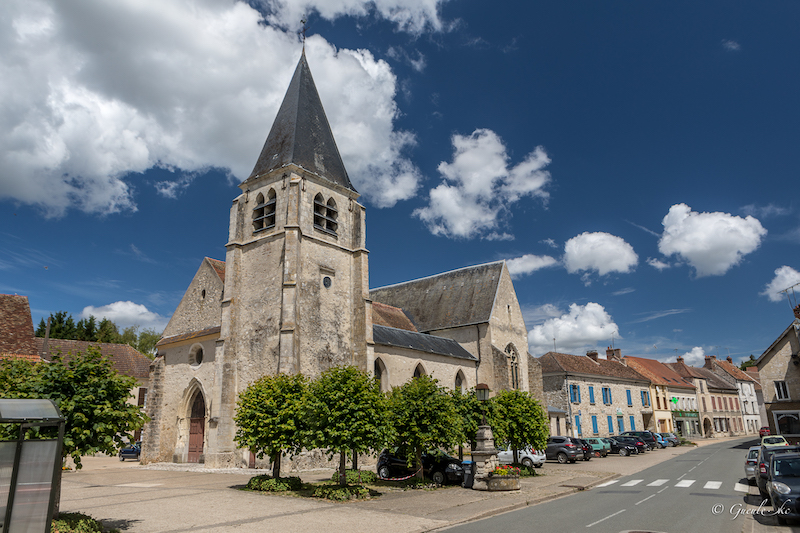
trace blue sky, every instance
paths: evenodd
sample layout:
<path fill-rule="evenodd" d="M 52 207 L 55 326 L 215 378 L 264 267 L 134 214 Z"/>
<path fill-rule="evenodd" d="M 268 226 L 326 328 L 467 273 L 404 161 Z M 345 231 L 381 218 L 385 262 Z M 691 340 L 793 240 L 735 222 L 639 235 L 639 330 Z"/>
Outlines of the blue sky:
<path fill-rule="evenodd" d="M 792 319 L 787 297 L 776 292 L 799 282 L 800 210 L 792 190 L 797 177 L 800 6 L 794 2 L 517 2 L 492 11 L 485 2 L 421 0 L 204 1 L 127 0 L 103 1 L 9 0 L 0 9 L 0 292 L 28 295 L 35 321 L 57 311 L 109 317 L 122 325 L 163 328 L 205 255 L 224 260 L 229 204 L 256 161 L 300 54 L 300 19 L 308 15 L 306 55 L 348 171 L 366 206 L 371 286 L 376 287 L 488 261 L 508 259 L 529 331 L 529 351 L 536 357 L 553 348 L 573 354 L 614 344 L 625 354 L 671 360 L 678 354 L 699 365 L 705 353 L 742 359 L 765 350 Z"/>

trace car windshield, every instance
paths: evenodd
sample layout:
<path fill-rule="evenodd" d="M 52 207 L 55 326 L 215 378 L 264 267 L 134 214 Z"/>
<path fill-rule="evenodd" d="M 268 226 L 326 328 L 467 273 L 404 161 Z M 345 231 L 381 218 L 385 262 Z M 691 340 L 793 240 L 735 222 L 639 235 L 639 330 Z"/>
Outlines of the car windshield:
<path fill-rule="evenodd" d="M 782 458 L 776 457 L 773 463 L 773 475 L 776 477 L 800 477 L 800 458 L 795 457 L 791 458 Z"/>
<path fill-rule="evenodd" d="M 758 449 L 754 449 L 749 451 L 748 459 L 753 459 L 757 458 L 759 450 Z"/>
<path fill-rule="evenodd" d="M 769 444 L 774 444 L 786 442 L 784 441 L 786 440 L 781 437 L 765 437 L 763 440 L 764 443 Z"/>

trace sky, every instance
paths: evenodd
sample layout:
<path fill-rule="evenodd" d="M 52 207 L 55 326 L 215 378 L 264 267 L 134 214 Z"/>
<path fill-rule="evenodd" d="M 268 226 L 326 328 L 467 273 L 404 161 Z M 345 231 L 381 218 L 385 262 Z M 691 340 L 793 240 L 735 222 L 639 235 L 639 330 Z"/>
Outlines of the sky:
<path fill-rule="evenodd" d="M 529 353 L 538 357 L 550 350 L 578 354 L 613 346 L 630 355 L 702 365 L 705 354 L 741 360 L 760 355 L 790 323 L 793 293 L 779 292 L 800 282 L 800 207 L 796 199 L 800 69 L 800 4 L 793 2 L 639 2 L 510 2 L 495 10 L 476 0 L 252 0 L 248 3 L 229 0 L 7 0 L 0 4 L 0 293 L 27 295 L 35 324 L 53 312 L 66 311 L 76 317 L 108 317 L 121 326 L 163 329 L 205 256 L 224 260 L 230 205 L 255 164 L 301 53 L 304 19 L 306 55 L 344 163 L 366 209 L 371 288 L 492 261 L 507 260 L 529 333 Z"/>

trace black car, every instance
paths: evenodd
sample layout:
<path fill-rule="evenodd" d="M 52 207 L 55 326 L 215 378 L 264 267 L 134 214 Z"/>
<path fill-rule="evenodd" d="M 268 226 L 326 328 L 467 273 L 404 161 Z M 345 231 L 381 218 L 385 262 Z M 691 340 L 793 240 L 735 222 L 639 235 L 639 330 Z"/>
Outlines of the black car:
<path fill-rule="evenodd" d="M 800 453 L 800 446 L 762 446 L 757 459 L 756 472 L 756 483 L 762 497 L 767 498 L 769 495 L 767 489 L 767 484 L 769 480 L 769 468 L 772 457 L 777 454 L 792 453 L 796 454 Z"/>
<path fill-rule="evenodd" d="M 545 454 L 548 460 L 555 460 L 563 464 L 567 462 L 575 463 L 579 459 L 583 459 L 583 446 L 575 441 L 576 439 L 566 436 L 552 436 L 548 438 Z"/>
<path fill-rule="evenodd" d="M 608 439 L 611 445 L 610 453 L 616 453 L 622 456 L 628 456 L 639 453 L 638 448 L 634 445 L 629 443 L 612 437 Z"/>
<path fill-rule="evenodd" d="M 580 444 L 583 452 L 583 457 L 582 457 L 584 461 L 589 461 L 593 457 L 594 453 L 593 448 L 589 442 L 583 439 L 577 438 L 576 437 L 575 441 Z"/>
<path fill-rule="evenodd" d="M 648 447 L 648 451 L 659 448 L 658 440 L 652 432 L 648 431 L 627 431 L 622 433 L 621 432 L 621 436 L 626 436 L 637 437 L 644 442 L 647 447 Z"/>
<path fill-rule="evenodd" d="M 625 435 L 620 435 L 614 438 L 619 441 L 636 447 L 637 451 L 640 453 L 644 453 L 650 449 L 648 445 L 641 439 L 637 437 L 633 436 Z"/>
<path fill-rule="evenodd" d="M 119 460 L 123 461 L 126 459 L 130 459 L 139 460 L 141 452 L 141 441 L 137 441 L 134 445 L 126 447 L 120 450 L 119 455 Z"/>
<path fill-rule="evenodd" d="M 777 453 L 772 455 L 767 474 L 768 480 L 766 484 L 767 492 L 773 506 L 775 515 L 780 525 L 785 525 L 787 518 L 800 518 L 800 453 Z"/>
<path fill-rule="evenodd" d="M 463 472 L 460 460 L 439 450 L 434 450 L 422 453 L 423 475 L 431 479 L 434 483 L 442 485 L 448 482 L 462 482 Z M 385 449 L 380 455 L 377 465 L 378 476 L 382 479 L 389 479 L 395 477 L 406 477 L 416 473 L 416 466 L 408 466 L 408 458 L 413 456 L 413 451 L 410 456 L 406 447 L 395 447 L 391 449 Z M 413 458 L 410 463 L 414 464 Z"/>

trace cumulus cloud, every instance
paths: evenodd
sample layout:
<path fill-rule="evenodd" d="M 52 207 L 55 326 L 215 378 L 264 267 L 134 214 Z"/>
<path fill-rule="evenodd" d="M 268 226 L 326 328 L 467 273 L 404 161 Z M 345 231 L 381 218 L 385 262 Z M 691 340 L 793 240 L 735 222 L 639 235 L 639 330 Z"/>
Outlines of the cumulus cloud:
<path fill-rule="evenodd" d="M 518 277 L 532 273 L 540 269 L 550 267 L 558 264 L 557 260 L 550 256 L 539 256 L 531 254 L 526 254 L 522 256 L 505 261 L 512 277 Z"/>
<path fill-rule="evenodd" d="M 728 51 L 738 51 L 741 49 L 741 45 L 737 42 L 733 40 L 722 39 L 721 43 L 724 49 Z"/>
<path fill-rule="evenodd" d="M 613 337 L 619 339 L 619 329 L 602 305 L 590 301 L 584 306 L 573 303 L 569 307 L 569 311 L 560 316 L 547 319 L 543 324 L 535 326 L 529 331 L 528 338 L 529 350 L 535 357 L 553 349 L 554 341 L 558 351 L 574 352 L 583 348 L 594 347 L 601 342 L 606 342 Z"/>
<path fill-rule="evenodd" d="M 703 347 L 695 347 L 682 355 L 685 365 L 701 367 L 705 364 L 705 353 Z M 669 358 L 660 359 L 661 362 L 668 363 L 673 363 L 677 360 L 673 357 Z"/>
<path fill-rule="evenodd" d="M 770 301 L 775 302 L 784 301 L 785 295 L 779 292 L 796 284 L 800 283 L 800 272 L 788 266 L 781 266 L 775 270 L 773 279 L 767 284 L 764 290 L 760 294 L 768 297 Z"/>
<path fill-rule="evenodd" d="M 265 24 L 262 14 L 243 1 L 139 0 L 64 2 L 56 0 L 8 0 L 0 6 L 0 197 L 41 207 L 48 216 L 59 216 L 72 207 L 94 214 L 137 210 L 131 174 L 158 167 L 180 171 L 176 180 L 157 184 L 162 194 L 175 197 L 192 181 L 183 174 L 223 168 L 233 180 L 244 180 L 251 172 L 289 82 L 301 50 L 296 34 Z M 339 148 L 355 187 L 375 206 L 388 206 L 415 195 L 421 175 L 404 153 L 415 144 L 414 134 L 395 129 L 397 80 L 388 64 L 364 50 L 338 50 L 319 35 L 307 38 L 306 53 Z M 275 2 L 271 17 L 276 20 L 292 9 L 309 6 L 327 17 L 361 13 L 368 8 L 406 28 L 439 27 L 435 2 L 341 2 Z"/>
<path fill-rule="evenodd" d="M 671 265 L 656 258 L 648 258 L 646 262 L 651 266 L 656 269 L 660 271 L 670 267 Z"/>
<path fill-rule="evenodd" d="M 756 250 L 760 245 L 767 231 L 756 218 L 749 216 L 744 218 L 721 212 L 694 212 L 687 204 L 677 204 L 672 206 L 662 222 L 664 231 L 659 242 L 659 251 L 667 256 L 677 255 L 688 262 L 695 270 L 697 276 L 723 275 L 731 268 L 741 262 L 744 256 Z"/>
<path fill-rule="evenodd" d="M 550 180 L 550 173 L 543 169 L 550 163 L 550 159 L 542 147 L 535 148 L 521 163 L 509 168 L 506 148 L 501 139 L 495 132 L 487 129 L 477 129 L 470 136 L 453 135 L 454 156 L 451 163 L 441 162 L 438 169 L 445 180 L 429 192 L 428 205 L 414 211 L 414 215 L 420 218 L 433 234 L 454 238 L 466 238 L 479 237 L 489 239 L 512 238 L 501 231 L 502 218 L 510 206 L 524 197 L 536 197 L 547 199 L 549 194 L 543 189 Z"/>
<path fill-rule="evenodd" d="M 631 245 L 621 238 L 604 232 L 585 232 L 568 240 L 565 245 L 564 263 L 569 273 L 575 273 L 596 271 L 601 276 L 614 272 L 625 273 L 631 272 L 637 264 L 638 258 Z M 588 284 L 588 277 L 583 280 Z"/>
<path fill-rule="evenodd" d="M 156 313 L 149 311 L 146 306 L 129 301 L 118 301 L 107 305 L 98 307 L 90 306 L 85 307 L 80 314 L 80 318 L 87 318 L 90 316 L 94 316 L 99 319 L 107 318 L 122 328 L 130 326 L 139 326 L 143 328 L 153 328 L 161 332 L 165 327 L 168 320 L 160 315 Z"/>

